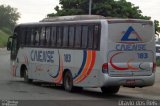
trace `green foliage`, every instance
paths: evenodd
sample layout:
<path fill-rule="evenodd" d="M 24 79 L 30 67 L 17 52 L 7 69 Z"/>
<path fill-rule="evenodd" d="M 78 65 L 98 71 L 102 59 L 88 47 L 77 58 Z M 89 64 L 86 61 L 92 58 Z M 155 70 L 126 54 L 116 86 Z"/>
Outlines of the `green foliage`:
<path fill-rule="evenodd" d="M 128 18 L 146 19 L 150 19 L 150 17 L 142 15 L 142 12 L 137 5 L 136 7 L 135 5 L 131 3 L 126 1 L 127 0 L 93 0 L 92 9 L 92 14 L 105 16 L 106 17 L 111 17 Z M 48 17 L 57 16 L 74 15 L 88 14 L 89 0 L 60 0 L 60 3 L 61 7 L 57 6 L 55 7 L 56 13 L 54 13 L 48 14 Z"/>
<path fill-rule="evenodd" d="M 130 2 L 128 2 L 125 0 L 92 0 L 92 14 L 97 15 L 101 15 L 107 17 L 127 18 L 142 19 L 151 20 L 151 17 L 147 16 L 143 16 L 141 11 L 138 6 L 136 6 Z M 88 14 L 89 0 L 60 0 L 60 5 L 62 6 L 56 6 L 55 9 L 56 13 L 52 13 L 47 15 L 49 17 L 58 16 L 75 15 L 81 15 Z M 155 25 L 156 33 L 157 35 L 157 32 L 160 32 L 159 22 L 157 21 L 155 21 Z"/>
<path fill-rule="evenodd" d="M 9 35 L 1 30 L 0 31 L 0 48 L 6 46 L 7 44 L 7 42 Z"/>
<path fill-rule="evenodd" d="M 0 47 L 2 47 L 6 46 L 8 37 L 9 37 L 9 34 L 10 36 L 13 30 L 15 25 L 16 25 L 16 21 L 20 18 L 20 14 L 16 11 L 18 10 L 9 6 L 0 5 Z"/>
<path fill-rule="evenodd" d="M 5 28 L 7 28 L 8 31 L 8 29 L 11 30 L 7 32 L 9 32 L 13 30 L 14 26 L 16 25 L 16 21 L 20 18 L 20 14 L 16 11 L 18 10 L 9 6 L 0 5 L 0 29 Z"/>
<path fill-rule="evenodd" d="M 155 34 L 159 35 L 158 34 L 158 31 L 160 34 L 160 30 L 159 21 L 155 20 L 154 22 L 155 26 Z"/>
<path fill-rule="evenodd" d="M 1 30 L 7 34 L 12 34 L 12 31 L 9 29 L 5 27 L 2 27 Z"/>
<path fill-rule="evenodd" d="M 160 59 L 158 59 L 160 58 L 156 59 L 156 62 L 157 66 L 160 66 Z"/>

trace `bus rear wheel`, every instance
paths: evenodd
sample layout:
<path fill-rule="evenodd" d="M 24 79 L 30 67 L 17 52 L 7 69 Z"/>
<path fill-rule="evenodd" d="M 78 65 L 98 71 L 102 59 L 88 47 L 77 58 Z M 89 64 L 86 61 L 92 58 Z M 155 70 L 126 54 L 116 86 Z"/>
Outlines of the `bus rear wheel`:
<path fill-rule="evenodd" d="M 101 87 L 101 90 L 103 94 L 112 95 L 116 94 L 119 90 L 120 88 L 120 86 L 111 86 L 109 87 Z"/>
<path fill-rule="evenodd" d="M 64 76 L 63 81 L 63 85 L 65 90 L 69 92 L 72 92 L 74 87 L 73 86 L 73 81 L 72 74 L 68 71 L 67 71 Z"/>
<path fill-rule="evenodd" d="M 24 74 L 24 81 L 28 83 L 32 83 L 33 81 L 33 80 L 28 78 L 28 71 L 25 67 Z"/>

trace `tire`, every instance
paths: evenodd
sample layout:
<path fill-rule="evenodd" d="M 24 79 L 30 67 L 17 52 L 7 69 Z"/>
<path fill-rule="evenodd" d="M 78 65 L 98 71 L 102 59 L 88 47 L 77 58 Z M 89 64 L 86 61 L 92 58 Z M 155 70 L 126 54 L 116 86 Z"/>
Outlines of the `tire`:
<path fill-rule="evenodd" d="M 120 86 L 111 86 L 109 87 L 101 87 L 101 90 L 103 94 L 112 95 L 116 94 L 119 90 L 120 88 Z"/>
<path fill-rule="evenodd" d="M 69 92 L 72 92 L 74 87 L 73 86 L 73 81 L 72 74 L 68 71 L 67 71 L 64 76 L 63 81 L 63 85 L 65 90 Z"/>
<path fill-rule="evenodd" d="M 25 67 L 24 74 L 24 81 L 28 83 L 32 83 L 33 81 L 33 80 L 28 78 L 28 71 Z"/>

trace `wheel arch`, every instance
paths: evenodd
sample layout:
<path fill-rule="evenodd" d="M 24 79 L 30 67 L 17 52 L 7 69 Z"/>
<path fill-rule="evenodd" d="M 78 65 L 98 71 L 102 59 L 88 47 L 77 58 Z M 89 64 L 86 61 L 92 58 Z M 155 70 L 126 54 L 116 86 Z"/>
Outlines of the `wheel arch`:
<path fill-rule="evenodd" d="M 71 70 L 69 69 L 64 69 L 62 76 L 63 80 L 64 79 L 64 75 L 68 72 L 70 72 L 72 76 Z"/>
<path fill-rule="evenodd" d="M 21 78 L 24 77 L 25 69 L 27 69 L 26 65 L 24 64 L 22 64 L 20 70 L 20 76 Z"/>

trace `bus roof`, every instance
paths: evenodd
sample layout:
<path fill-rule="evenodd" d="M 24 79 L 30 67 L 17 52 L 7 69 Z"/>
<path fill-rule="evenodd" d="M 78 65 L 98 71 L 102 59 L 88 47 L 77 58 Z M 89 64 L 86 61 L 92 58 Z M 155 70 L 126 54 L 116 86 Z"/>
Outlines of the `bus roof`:
<path fill-rule="evenodd" d="M 61 23 L 74 23 L 78 21 L 81 22 L 83 21 L 84 23 L 89 22 L 100 22 L 102 20 L 107 20 L 109 24 L 110 23 L 140 23 L 149 24 L 153 25 L 152 21 L 145 20 L 139 19 L 127 19 L 129 18 L 124 19 L 111 17 L 105 17 L 98 15 L 74 15 L 72 16 L 59 16 L 47 18 L 45 18 L 39 22 L 31 23 L 24 23 L 17 25 L 19 26 L 38 25 L 47 24 L 58 23 L 56 24 Z"/>
<path fill-rule="evenodd" d="M 153 25 L 153 22 L 149 20 L 139 19 L 128 19 L 130 18 L 124 19 L 116 19 L 112 18 L 114 19 L 107 19 L 108 23 L 112 24 L 113 23 L 141 23 Z"/>
<path fill-rule="evenodd" d="M 112 23 L 116 22 L 114 23 L 124 22 L 122 23 L 127 22 L 128 23 L 129 22 L 133 23 L 138 22 L 139 23 L 140 22 L 144 23 L 145 22 L 149 23 L 147 22 L 151 22 L 151 21 L 139 19 L 131 19 L 127 18 L 125 19 L 113 17 L 106 17 L 99 15 L 74 15 L 70 16 L 57 16 L 53 17 L 45 18 L 39 22 L 52 22 L 67 21 L 76 21 L 80 20 L 78 21 L 83 20 L 95 20 L 100 19 L 98 20 L 103 19 L 105 19 L 109 22 L 114 22 Z"/>
<path fill-rule="evenodd" d="M 64 21 L 69 21 L 82 20 L 87 20 L 100 19 L 107 19 L 105 17 L 98 15 L 74 15 L 70 16 L 57 16 L 53 17 L 45 18 L 39 22 L 51 22 Z"/>

